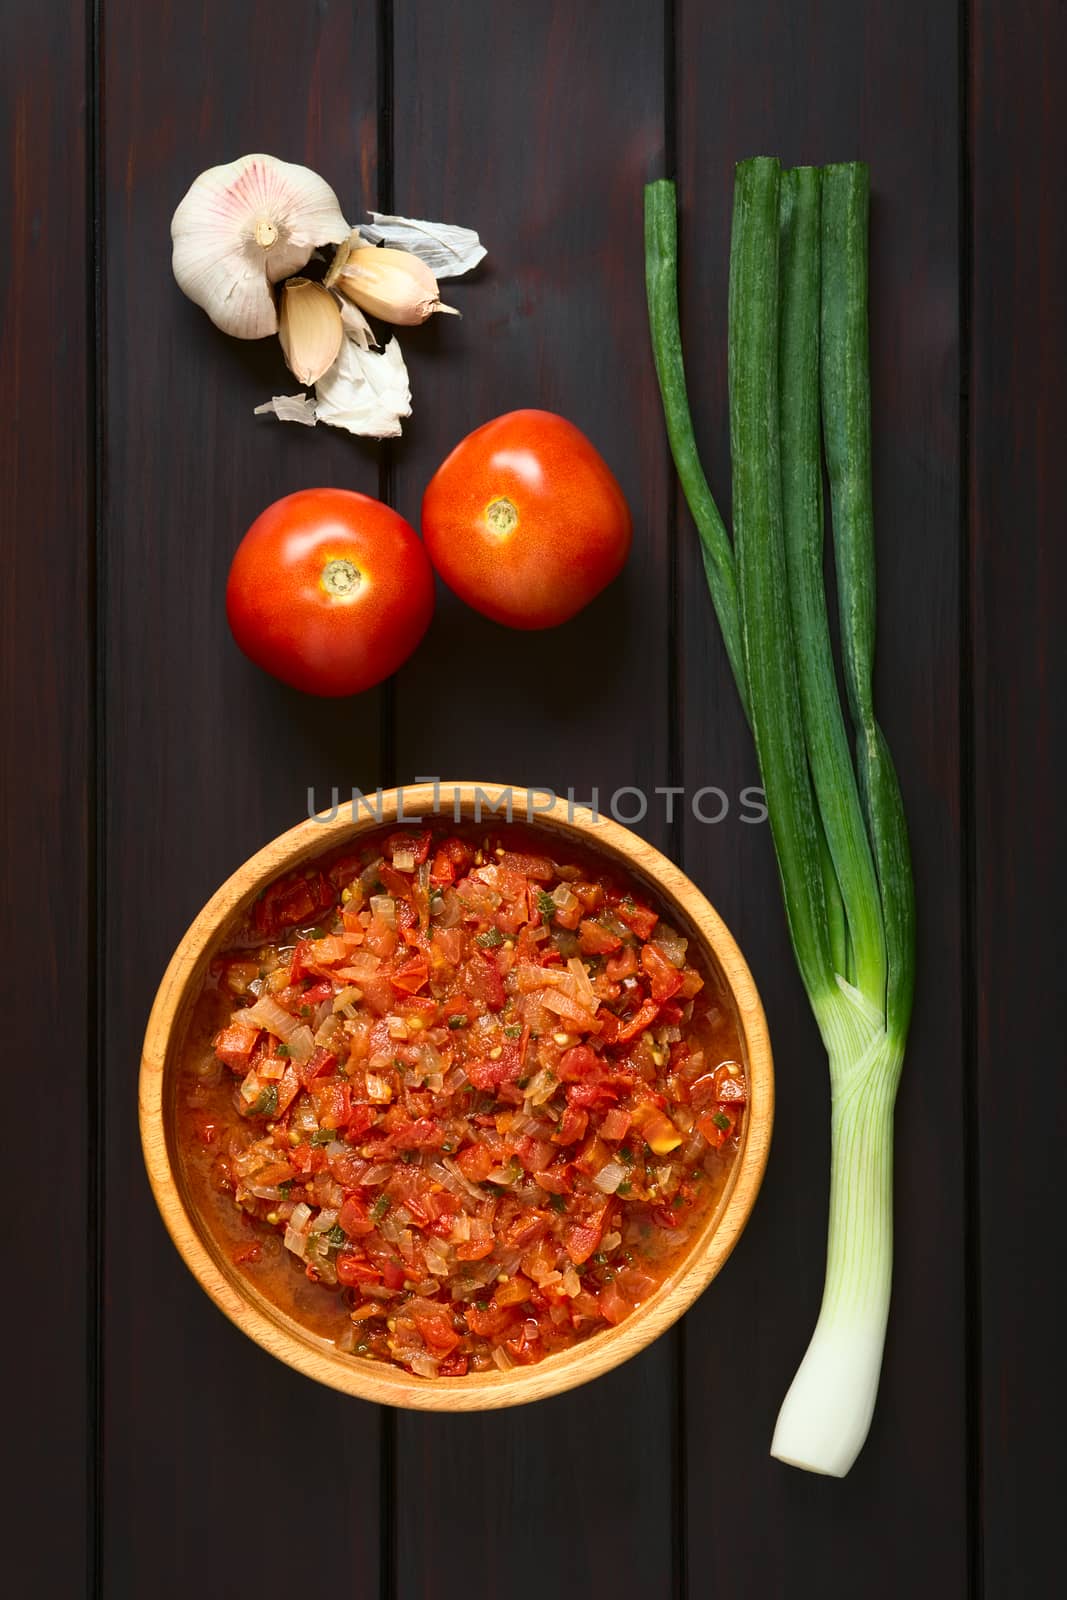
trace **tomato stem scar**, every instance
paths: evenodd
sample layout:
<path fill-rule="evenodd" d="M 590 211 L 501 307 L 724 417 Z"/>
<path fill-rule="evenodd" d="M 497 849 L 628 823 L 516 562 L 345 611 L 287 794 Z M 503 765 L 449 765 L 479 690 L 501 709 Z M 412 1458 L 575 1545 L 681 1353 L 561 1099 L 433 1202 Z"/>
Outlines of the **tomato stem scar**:
<path fill-rule="evenodd" d="M 345 558 L 335 558 L 328 562 L 323 569 L 320 581 L 327 594 L 337 599 L 346 600 L 354 599 L 362 581 L 362 575 L 353 563 Z"/>
<path fill-rule="evenodd" d="M 512 532 L 518 524 L 519 516 L 517 509 L 511 500 L 505 497 L 491 502 L 486 509 L 485 515 L 487 523 L 491 531 L 501 537 L 505 537 Z"/>

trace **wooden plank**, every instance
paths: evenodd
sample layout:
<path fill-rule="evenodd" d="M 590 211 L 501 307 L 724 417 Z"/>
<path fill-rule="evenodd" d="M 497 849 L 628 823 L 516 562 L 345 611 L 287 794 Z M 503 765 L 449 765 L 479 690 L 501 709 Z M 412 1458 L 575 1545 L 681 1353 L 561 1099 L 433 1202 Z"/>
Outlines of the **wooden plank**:
<path fill-rule="evenodd" d="M 47 1077 L 47 1104 L 39 1136 L 8 1139 L 4 1179 L 20 1220 L 4 1230 L 9 1313 L 18 1287 L 32 1306 L 32 1333 L 23 1316 L 6 1316 L 5 1369 L 19 1377 L 7 1386 L 7 1422 L 17 1446 L 5 1493 L 5 1579 L 17 1591 L 72 1595 L 83 1591 L 91 1548 L 87 1377 L 95 1378 L 95 1331 L 87 1303 L 96 1244 L 90 1214 L 89 1106 L 95 1068 L 91 1040 L 91 553 L 93 545 L 91 351 L 87 281 L 70 263 L 83 263 L 90 248 L 85 93 L 87 78 L 86 7 L 60 4 L 45 11 L 19 0 L 0 14 L 0 125 L 3 154 L 0 213 L 6 244 L 0 274 L 3 372 L 8 401 L 0 442 L 0 497 L 4 510 L 0 661 L 4 708 L 0 729 L 0 897 L 4 906 L 5 1044 L 9 1068 Z M 63 1538 L 26 1538 L 27 1530 L 51 1527 L 59 1516 Z"/>
<path fill-rule="evenodd" d="M 413 376 L 415 416 L 396 458 L 399 508 L 417 521 L 422 488 L 444 455 L 471 427 L 523 405 L 559 411 L 585 429 L 619 475 L 635 513 L 635 550 L 624 578 L 573 623 L 545 635 L 508 632 L 483 620 L 443 591 L 427 645 L 400 677 L 397 693 L 398 773 L 539 783 L 578 793 L 668 782 L 669 592 L 668 491 L 653 375 L 644 340 L 640 189 L 662 162 L 662 6 L 649 0 L 495 4 L 479 0 L 435 8 L 399 0 L 395 7 L 394 197 L 398 211 L 462 221 L 480 229 L 490 255 L 476 277 L 449 290 L 465 321 L 440 320 L 404 340 Z M 669 1336 L 624 1369 L 584 1390 L 517 1412 L 456 1419 L 402 1414 L 397 1425 L 396 1555 L 398 1595 L 531 1596 L 542 1593 L 547 1572 L 569 1592 L 664 1594 L 671 1584 L 674 1366 Z M 472 1559 L 441 1565 L 459 1527 L 478 1530 Z M 662 843 L 664 828 L 651 811 L 644 831 Z"/>
<path fill-rule="evenodd" d="M 210 891 L 254 849 L 305 814 L 307 785 L 376 784 L 379 734 L 378 698 L 318 703 L 283 688 L 244 661 L 229 637 L 222 602 L 232 550 L 251 519 L 274 497 L 320 481 L 377 493 L 377 454 L 338 430 L 289 428 L 251 413 L 271 393 L 294 391 L 274 340 L 246 346 L 224 338 L 178 290 L 170 274 L 169 220 L 175 205 L 200 169 L 262 148 L 322 171 L 353 215 L 375 196 L 376 40 L 375 7 L 257 8 L 226 0 L 205 10 L 106 0 L 103 35 L 107 351 L 106 516 L 106 936 L 104 982 L 107 1058 L 105 1476 L 104 1592 L 116 1596 L 181 1596 L 205 1584 L 219 1596 L 258 1587 L 295 1592 L 306 1584 L 308 1543 L 319 1529 L 334 1562 L 368 1593 L 378 1585 L 379 1414 L 314 1385 L 259 1352 L 222 1319 L 187 1274 L 154 1212 L 138 1151 L 135 1085 L 141 1035 L 153 993 L 172 947 Z M 248 1535 L 249 1507 L 265 1484 L 278 1496 L 278 1536 Z"/>
<path fill-rule="evenodd" d="M 725 512 L 729 505 L 726 309 L 733 162 L 745 156 L 776 152 L 789 164 L 865 157 L 874 177 L 872 282 L 875 486 L 879 565 L 879 704 L 901 776 L 911 827 L 919 896 L 919 986 L 910 1050 L 897 1112 L 896 1259 L 894 1302 L 879 1406 L 866 1451 L 844 1483 L 820 1481 L 773 1462 L 767 1454 L 777 1410 L 815 1322 L 825 1249 L 829 1127 L 827 1069 L 789 950 L 769 835 L 739 821 L 738 790 L 756 779 L 755 760 L 734 697 L 687 520 L 682 528 L 684 782 L 721 785 L 735 806 L 718 828 L 686 821 L 684 863 L 727 919 L 748 955 L 767 1004 L 778 1071 L 778 1115 L 768 1178 L 746 1239 L 687 1322 L 688 1564 L 703 1593 L 732 1595 L 740 1571 L 751 1594 L 853 1596 L 860 1571 L 865 1597 L 897 1596 L 914 1585 L 916 1551 L 922 1551 L 923 1592 L 961 1595 L 967 1584 L 964 1259 L 959 800 L 959 457 L 957 21 L 954 7 L 830 0 L 816 10 L 757 0 L 742 7 L 706 8 L 681 0 L 677 41 L 679 167 L 684 215 L 684 324 L 696 421 L 709 475 Z"/>
<path fill-rule="evenodd" d="M 971 520 L 970 582 L 973 611 L 977 1110 L 979 1141 L 979 1266 L 982 1320 L 981 1480 L 984 1500 L 984 1593 L 988 1600 L 1054 1592 L 1061 1563 L 1059 1528 L 1060 1447 L 1067 1418 L 1062 1379 L 1062 1344 L 1050 1309 L 1062 1271 L 1056 1246 L 1049 1252 L 1062 1170 L 1062 1135 L 1067 1109 L 1058 1000 L 1063 990 L 1059 932 L 1067 883 L 1058 801 L 1067 778 L 1062 609 L 1067 577 L 1063 536 L 1067 481 L 1063 372 L 1067 351 L 1067 222 L 1055 198 L 1064 145 L 1062 91 L 1067 58 L 1067 11 L 1047 0 L 1019 7 L 979 0 L 971 9 L 971 177 L 973 237 L 970 418 Z"/>

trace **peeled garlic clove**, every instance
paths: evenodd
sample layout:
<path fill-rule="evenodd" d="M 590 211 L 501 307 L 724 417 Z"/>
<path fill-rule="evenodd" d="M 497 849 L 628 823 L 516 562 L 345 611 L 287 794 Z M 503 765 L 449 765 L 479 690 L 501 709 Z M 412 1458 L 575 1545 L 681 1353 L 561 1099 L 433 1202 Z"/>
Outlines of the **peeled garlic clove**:
<path fill-rule="evenodd" d="M 424 262 L 409 251 L 360 245 L 353 248 L 359 234 L 341 245 L 326 278 L 326 283 L 333 286 L 368 314 L 397 325 L 418 325 L 435 313 L 460 314 L 454 308 L 441 303 L 436 279 Z"/>
<path fill-rule="evenodd" d="M 304 278 L 295 277 L 288 280 L 282 287 L 279 321 L 279 338 L 287 364 L 300 381 L 309 385 L 315 383 L 334 363 L 341 349 L 343 327 L 340 307 L 332 294 L 320 284 Z"/>
<path fill-rule="evenodd" d="M 255 153 L 201 173 L 175 211 L 171 226 L 174 276 L 185 294 L 204 309 L 221 330 L 239 338 L 260 338 L 279 331 L 272 284 L 304 268 L 316 246 L 344 242 L 350 232 L 333 191 L 320 176 L 306 168 Z"/>

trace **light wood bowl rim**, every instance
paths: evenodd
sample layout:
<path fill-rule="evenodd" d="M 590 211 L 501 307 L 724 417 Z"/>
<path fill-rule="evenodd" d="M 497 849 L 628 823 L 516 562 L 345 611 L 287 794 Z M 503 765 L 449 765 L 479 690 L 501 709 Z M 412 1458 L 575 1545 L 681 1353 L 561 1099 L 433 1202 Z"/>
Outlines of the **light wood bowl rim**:
<path fill-rule="evenodd" d="M 166 1127 L 167 1074 L 180 1052 L 188 1016 L 222 932 L 232 926 L 262 888 L 288 869 L 381 825 L 377 817 L 346 803 L 328 817 L 308 818 L 252 855 L 213 895 L 179 943 L 159 987 L 147 1025 L 139 1079 L 140 1131 L 149 1180 L 164 1223 L 187 1266 L 218 1308 L 249 1337 L 287 1365 L 339 1391 L 379 1404 L 434 1411 L 473 1411 L 522 1404 L 570 1389 L 606 1372 L 638 1353 L 683 1314 L 723 1266 L 748 1220 L 764 1174 L 772 1130 L 774 1102 L 773 1060 L 762 1004 L 747 964 L 725 924 L 698 888 L 665 856 L 624 826 L 558 800 L 547 806 L 545 792 L 498 784 L 444 783 L 407 785 L 383 794 L 381 823 L 413 821 L 432 812 L 439 792 L 449 817 L 456 796 L 465 822 L 473 819 L 479 794 L 487 829 L 501 822 L 488 808 L 510 792 L 516 821 L 524 823 L 531 795 L 536 809 L 534 826 L 565 835 L 575 846 L 595 849 L 647 881 L 656 895 L 699 935 L 703 952 L 721 972 L 736 1008 L 749 1085 L 749 1100 L 741 1146 L 724 1194 L 684 1258 L 653 1296 L 625 1321 L 535 1365 L 439 1381 L 421 1379 L 405 1371 L 342 1353 L 279 1310 L 228 1262 L 187 1207 L 174 1166 Z"/>

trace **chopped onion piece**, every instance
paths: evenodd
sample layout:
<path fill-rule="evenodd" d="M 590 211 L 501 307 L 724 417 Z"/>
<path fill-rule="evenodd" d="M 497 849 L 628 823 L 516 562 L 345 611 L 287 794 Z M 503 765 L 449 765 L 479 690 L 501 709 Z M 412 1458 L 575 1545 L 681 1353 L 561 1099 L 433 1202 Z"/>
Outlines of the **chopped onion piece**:
<path fill-rule="evenodd" d="M 390 927 L 395 929 L 397 925 L 396 902 L 392 896 L 384 895 L 373 895 L 370 900 L 370 906 L 373 914 Z"/>
<path fill-rule="evenodd" d="M 459 897 L 452 888 L 446 887 L 441 894 L 441 910 L 434 914 L 434 920 L 439 927 L 446 929 L 453 927 L 459 924 L 462 918 L 462 905 Z"/>
<path fill-rule="evenodd" d="M 311 1028 L 305 1023 L 294 1029 L 288 1040 L 288 1046 L 290 1057 L 294 1060 L 301 1062 L 308 1060 L 314 1051 L 314 1039 Z"/>
<path fill-rule="evenodd" d="M 254 1005 L 234 1013 L 233 1023 L 243 1029 L 262 1028 L 286 1043 L 300 1025 L 299 1020 L 295 1018 L 267 994 L 257 1000 Z"/>
<path fill-rule="evenodd" d="M 445 1155 L 440 1163 L 434 1163 L 430 1170 L 454 1193 L 463 1195 L 481 1205 L 486 1197 L 483 1191 L 474 1186 L 464 1175 L 454 1160 Z"/>
<path fill-rule="evenodd" d="M 525 1092 L 526 1104 L 532 1106 L 540 1106 L 549 1100 L 557 1090 L 558 1082 L 554 1074 L 547 1067 L 538 1071 L 530 1081 Z"/>
<path fill-rule="evenodd" d="M 498 1368 L 505 1371 L 510 1369 L 513 1365 L 511 1358 L 502 1346 L 495 1346 L 492 1353 L 493 1359 Z"/>
<path fill-rule="evenodd" d="M 350 1006 L 362 999 L 362 992 L 356 985 L 348 985 L 335 994 L 332 1004 L 326 1002 L 333 1014 L 344 1011 Z M 316 1043 L 326 1042 L 319 1037 L 331 1019 L 328 1016 L 325 1023 L 321 1024 L 316 1035 Z M 334 1027 L 340 1026 L 334 1017 Z"/>
<path fill-rule="evenodd" d="M 284 1246 L 301 1259 L 305 1259 L 307 1254 L 307 1236 L 295 1229 L 290 1224 L 286 1229 L 284 1236 Z"/>
<path fill-rule="evenodd" d="M 676 968 L 682 967 L 685 962 L 688 945 L 688 940 L 672 928 L 660 922 L 656 928 L 653 943 Z"/>
<path fill-rule="evenodd" d="M 627 1170 L 621 1163 L 609 1161 L 600 1170 L 592 1180 L 595 1187 L 607 1194 L 613 1194 L 625 1179 Z"/>
<path fill-rule="evenodd" d="M 392 864 L 395 870 L 405 872 L 413 872 L 416 864 L 416 857 L 414 849 L 407 847 L 398 847 L 394 850 Z"/>

